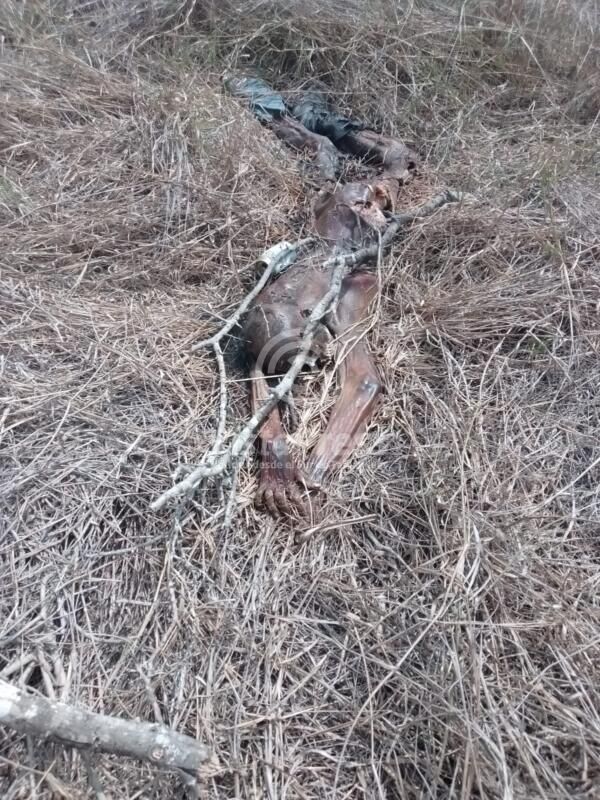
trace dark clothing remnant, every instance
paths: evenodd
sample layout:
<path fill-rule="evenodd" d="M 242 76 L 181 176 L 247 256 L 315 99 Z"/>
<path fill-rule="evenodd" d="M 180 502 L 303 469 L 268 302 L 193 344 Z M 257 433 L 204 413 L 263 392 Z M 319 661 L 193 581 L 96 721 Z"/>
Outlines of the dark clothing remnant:
<path fill-rule="evenodd" d="M 349 133 L 365 129 L 366 125 L 360 121 L 347 118 L 329 107 L 325 98 L 317 92 L 307 92 L 300 95 L 296 101 L 287 104 L 291 113 L 304 127 L 313 132 L 325 136 L 337 145 Z"/>
<path fill-rule="evenodd" d="M 357 120 L 351 119 L 330 108 L 325 97 L 321 93 L 313 91 L 299 93 L 286 102 L 281 94 L 268 85 L 264 80 L 256 77 L 239 77 L 227 79 L 226 86 L 231 93 L 247 100 L 252 111 L 261 122 L 269 122 L 287 115 L 296 119 L 309 131 L 326 137 L 336 144 L 349 134 L 367 128 L 365 124 Z"/>
<path fill-rule="evenodd" d="M 249 101 L 250 108 L 261 122 L 269 122 L 285 115 L 287 111 L 282 95 L 274 90 L 260 78 L 250 77 L 242 77 L 238 78 L 231 78 L 226 81 L 226 85 L 229 91 L 236 96 L 244 98 Z"/>

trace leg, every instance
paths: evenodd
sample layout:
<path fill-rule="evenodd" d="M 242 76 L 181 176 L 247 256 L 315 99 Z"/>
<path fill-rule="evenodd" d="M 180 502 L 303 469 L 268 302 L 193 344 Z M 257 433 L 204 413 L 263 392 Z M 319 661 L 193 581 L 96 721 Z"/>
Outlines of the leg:
<path fill-rule="evenodd" d="M 382 386 L 381 381 L 366 344 L 360 337 L 364 332 L 364 322 L 368 309 L 377 291 L 377 280 L 375 276 L 367 273 L 357 273 L 343 280 L 342 291 L 335 318 L 330 323 L 348 351 L 339 369 L 340 393 L 325 431 L 312 454 L 309 463 L 309 477 L 319 485 L 329 469 L 341 463 L 357 446 L 375 409 Z"/>
<path fill-rule="evenodd" d="M 387 207 L 394 211 L 401 187 L 411 180 L 417 167 L 418 161 L 418 156 L 400 141 L 381 135 L 369 130 L 349 132 L 340 143 L 340 147 L 346 151 L 364 158 L 379 165 L 383 170 L 381 176 L 376 180 L 374 188 L 380 197 L 380 204 L 382 208 Z"/>
<path fill-rule="evenodd" d="M 233 94 L 246 100 L 254 114 L 263 122 L 269 124 L 276 136 L 297 150 L 308 150 L 317 166 L 326 180 L 335 180 L 340 153 L 332 142 L 325 136 L 308 129 L 304 124 L 289 116 L 283 96 L 258 77 L 230 77 L 225 80 L 226 86 Z"/>
<path fill-rule="evenodd" d="M 390 177 L 403 178 L 406 173 L 415 169 L 418 161 L 418 156 L 401 141 L 376 133 L 370 130 L 362 130 L 348 133 L 339 143 L 341 149 L 352 154 L 356 155 L 378 164 L 383 168 L 384 174 Z"/>
<path fill-rule="evenodd" d="M 308 130 L 299 122 L 288 116 L 273 120 L 271 127 L 276 136 L 284 141 L 290 146 L 298 150 L 306 150 L 310 153 L 312 158 L 325 180 L 335 180 L 340 154 L 334 144 L 326 137 Z"/>
<path fill-rule="evenodd" d="M 256 497 L 257 504 L 266 506 L 270 513 L 274 516 L 306 512 L 305 504 L 298 485 L 310 485 L 290 456 L 278 408 L 274 407 L 258 432 L 261 445 L 261 468 L 259 488 Z M 263 404 L 268 395 L 268 384 L 260 368 L 254 367 L 251 372 L 252 402 L 253 413 Z"/>

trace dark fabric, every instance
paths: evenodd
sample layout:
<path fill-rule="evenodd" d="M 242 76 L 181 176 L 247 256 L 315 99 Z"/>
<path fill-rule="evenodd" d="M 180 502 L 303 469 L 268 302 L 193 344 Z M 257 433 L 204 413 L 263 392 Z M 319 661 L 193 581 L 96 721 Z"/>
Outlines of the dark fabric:
<path fill-rule="evenodd" d="M 250 107 L 259 120 L 266 122 L 279 118 L 286 114 L 286 106 L 282 96 L 261 79 L 253 77 L 230 78 L 226 83 L 228 90 L 234 95 L 248 100 Z"/>
<path fill-rule="evenodd" d="M 265 123 L 282 117 L 289 113 L 310 131 L 327 137 L 335 144 L 351 132 L 366 129 L 366 125 L 360 121 L 348 118 L 329 108 L 326 100 L 319 92 L 305 92 L 299 93 L 286 103 L 282 95 L 258 77 L 237 77 L 226 80 L 226 87 L 233 95 L 247 100 L 251 109 L 258 119 Z"/>
<path fill-rule="evenodd" d="M 365 129 L 366 125 L 359 121 L 348 118 L 329 108 L 327 103 L 323 96 L 316 92 L 306 92 L 298 95 L 296 99 L 288 102 L 288 107 L 292 115 L 310 131 L 326 136 L 334 143 L 338 142 L 351 132 Z"/>

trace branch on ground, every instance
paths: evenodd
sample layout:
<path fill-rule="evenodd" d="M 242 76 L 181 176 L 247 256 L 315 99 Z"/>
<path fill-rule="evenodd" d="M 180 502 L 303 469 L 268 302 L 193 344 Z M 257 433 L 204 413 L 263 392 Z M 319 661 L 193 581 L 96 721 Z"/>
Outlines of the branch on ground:
<path fill-rule="evenodd" d="M 182 772 L 195 781 L 214 773 L 218 768 L 218 761 L 208 748 L 190 737 L 172 730 L 163 725 L 123 719 L 96 713 L 28 693 L 12 684 L 0 679 L 0 723 L 20 733 L 43 739 L 49 739 L 83 750 L 120 755 L 149 762 L 159 767 Z"/>
<path fill-rule="evenodd" d="M 306 363 L 317 326 L 338 300 L 343 278 L 355 268 L 377 257 L 378 253 L 390 245 L 400 230 L 412 221 L 429 216 L 446 204 L 461 201 L 465 196 L 449 189 L 414 209 L 393 216 L 385 232 L 378 242 L 353 252 L 331 257 L 324 262 L 323 268 L 330 270 L 332 275 L 330 287 L 308 317 L 300 349 L 287 372 L 271 391 L 267 400 L 235 436 L 223 454 L 208 464 L 201 464 L 150 504 L 152 511 L 160 510 L 170 500 L 193 493 L 202 481 L 208 478 L 220 476 L 241 463 L 247 454 L 261 425 L 275 405 L 281 401 L 292 388 L 297 377 Z M 215 335 L 194 346 L 194 351 L 200 347 L 218 344 L 222 338 L 232 330 L 275 270 L 278 262 L 275 258 L 275 266 L 271 263 L 256 286 L 246 297 L 235 312 Z"/>

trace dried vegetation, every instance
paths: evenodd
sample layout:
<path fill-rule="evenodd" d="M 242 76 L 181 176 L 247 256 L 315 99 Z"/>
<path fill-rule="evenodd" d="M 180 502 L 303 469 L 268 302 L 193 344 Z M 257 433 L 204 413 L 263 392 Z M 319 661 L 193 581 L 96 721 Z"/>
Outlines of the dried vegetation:
<path fill-rule="evenodd" d="M 596 1 L 535 0 L 395 3 L 171 0 L 4 0 L 0 7 L 0 293 L 0 525 L 0 673 L 42 692 L 106 712 L 163 721 L 212 745 L 226 768 L 204 786 L 210 798 L 593 798 L 600 782 L 599 612 L 600 348 L 599 29 Z M 343 106 L 416 144 L 425 159 L 423 174 L 406 195 L 412 206 L 443 184 L 474 193 L 478 202 L 448 209 L 413 227 L 381 265 L 383 290 L 370 336 L 386 379 L 387 397 L 360 451 L 341 472 L 306 524 L 274 522 L 254 510 L 255 464 L 243 466 L 234 529 L 222 530 L 222 494 L 216 485 L 189 504 L 153 515 L 147 504 L 167 487 L 177 466 L 197 462 L 214 437 L 219 385 L 210 353 L 189 354 L 191 343 L 210 334 L 253 283 L 255 256 L 278 239 L 305 236 L 312 185 L 301 164 L 220 89 L 222 74 L 250 63 L 285 89 L 319 80 Z M 76 754 L 0 732 L 0 792 L 4 798 L 88 797 L 86 769 Z M 136 764 L 98 757 L 93 766 L 106 794 L 118 799 L 182 797 L 177 780 Z M 302 447 L 314 440 L 331 400 L 332 377 L 325 375 L 300 386 L 301 428 L 291 436 Z M 247 389 L 230 342 L 230 429 L 248 415 Z"/>

